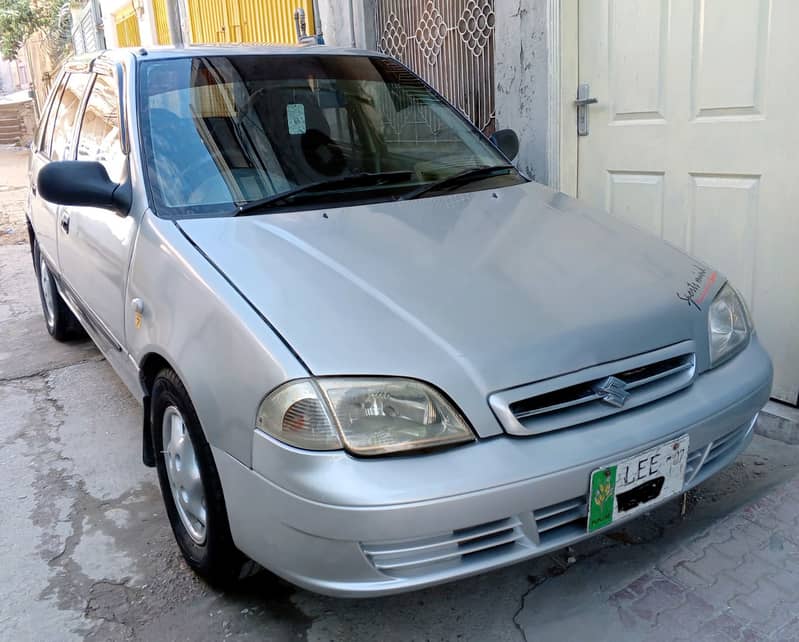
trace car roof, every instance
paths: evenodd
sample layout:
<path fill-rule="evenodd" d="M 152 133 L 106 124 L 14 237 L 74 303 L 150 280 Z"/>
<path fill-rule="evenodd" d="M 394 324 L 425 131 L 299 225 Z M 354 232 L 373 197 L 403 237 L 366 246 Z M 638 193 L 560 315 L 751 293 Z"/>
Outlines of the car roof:
<path fill-rule="evenodd" d="M 64 65 L 68 69 L 76 70 L 91 68 L 96 61 L 103 60 L 114 62 L 132 58 L 142 60 L 214 56 L 261 55 L 265 56 L 276 55 L 294 55 L 298 56 L 313 55 L 334 55 L 373 56 L 386 57 L 378 52 L 362 49 L 348 48 L 325 45 L 285 45 L 263 44 L 204 44 L 202 45 L 172 46 L 161 46 L 109 49 L 73 57 Z"/>

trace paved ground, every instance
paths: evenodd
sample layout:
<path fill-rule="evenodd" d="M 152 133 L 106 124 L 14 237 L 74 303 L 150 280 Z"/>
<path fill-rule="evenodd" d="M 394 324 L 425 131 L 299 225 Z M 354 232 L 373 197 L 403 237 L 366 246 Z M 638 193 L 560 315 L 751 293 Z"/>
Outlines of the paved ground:
<path fill-rule="evenodd" d="M 336 600 L 311 594 L 264 575 L 249 580 L 235 593 L 221 594 L 208 588 L 187 569 L 177 552 L 164 515 L 154 473 L 140 465 L 140 410 L 90 342 L 59 346 L 45 334 L 27 248 L 17 232 L 0 236 L 0 640 L 134 639 L 139 640 L 475 640 L 724 640 L 799 639 L 799 447 L 796 439 L 775 440 L 759 436 L 734 466 L 690 494 L 683 517 L 680 502 L 672 502 L 621 530 L 572 549 L 480 577 L 403 596 L 365 601 Z M 25 184 L 24 156 L 0 151 L 0 215 L 14 230 L 24 230 L 20 216 L 23 192 L 8 188 Z"/>

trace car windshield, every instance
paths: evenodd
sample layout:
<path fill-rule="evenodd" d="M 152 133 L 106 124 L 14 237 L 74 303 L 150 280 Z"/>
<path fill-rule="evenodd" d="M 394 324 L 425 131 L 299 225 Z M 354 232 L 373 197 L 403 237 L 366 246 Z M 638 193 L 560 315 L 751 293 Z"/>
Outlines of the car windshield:
<path fill-rule="evenodd" d="M 154 209 L 158 215 L 175 218 L 256 213 L 276 208 L 305 209 L 398 199 L 406 195 L 434 195 L 440 191 L 481 189 L 525 181 L 506 160 L 465 118 L 399 63 L 382 57 L 301 53 L 194 57 L 145 61 L 140 66 L 140 104 L 142 144 Z"/>

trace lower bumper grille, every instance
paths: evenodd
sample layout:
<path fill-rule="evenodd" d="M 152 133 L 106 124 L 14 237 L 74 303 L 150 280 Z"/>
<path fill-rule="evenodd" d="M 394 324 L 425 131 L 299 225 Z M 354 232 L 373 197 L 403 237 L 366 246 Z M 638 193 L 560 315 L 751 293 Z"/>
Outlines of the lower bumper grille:
<path fill-rule="evenodd" d="M 389 575 L 402 576 L 416 575 L 430 572 L 436 568 L 443 568 L 492 555 L 501 555 L 518 545 L 529 545 L 518 518 L 510 517 L 468 528 L 460 529 L 438 536 L 388 543 L 363 543 L 360 547 L 375 568 Z"/>
<path fill-rule="evenodd" d="M 705 447 L 689 454 L 689 468 L 694 457 L 694 469 L 686 468 L 686 485 L 693 486 L 703 481 L 728 464 L 731 457 L 752 434 L 757 420 L 757 414 L 752 420 L 712 442 Z"/>
<path fill-rule="evenodd" d="M 587 491 L 586 494 L 523 514 L 433 536 L 389 542 L 361 543 L 361 549 L 373 567 L 387 575 L 400 578 L 417 577 L 473 563 L 511 561 L 537 549 L 552 549 L 566 545 L 586 535 L 587 525 Z M 692 487 L 727 465 L 754 428 L 755 418 L 707 445 L 689 452 L 685 477 L 686 487 Z"/>
<path fill-rule="evenodd" d="M 562 540 L 568 540 L 578 533 L 584 533 L 587 528 L 587 501 L 585 495 L 544 508 L 535 510 L 534 517 L 541 545 L 547 545 Z M 753 428 L 756 418 L 705 446 L 691 451 L 688 456 L 685 475 L 685 486 L 692 486 L 702 481 L 728 463 L 727 459 L 737 450 Z"/>
<path fill-rule="evenodd" d="M 557 539 L 578 532 L 585 532 L 586 528 L 587 510 L 586 498 L 582 496 L 541 509 L 534 511 L 534 517 L 541 545 L 546 544 L 552 539 Z"/>

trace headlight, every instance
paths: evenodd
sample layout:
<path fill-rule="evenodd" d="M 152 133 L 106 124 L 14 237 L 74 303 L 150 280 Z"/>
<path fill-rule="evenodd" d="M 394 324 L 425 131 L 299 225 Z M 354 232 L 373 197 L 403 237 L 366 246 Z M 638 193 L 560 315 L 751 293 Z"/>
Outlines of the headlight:
<path fill-rule="evenodd" d="M 744 348 L 750 336 L 751 326 L 745 305 L 737 293 L 729 284 L 725 284 L 716 296 L 710 307 L 709 317 L 710 358 L 711 368 L 728 359 Z"/>
<path fill-rule="evenodd" d="M 344 447 L 358 455 L 376 455 L 456 444 L 475 440 L 472 431 L 462 416 L 442 394 L 426 384 L 413 380 L 398 378 L 342 378 L 291 381 L 268 395 L 259 408 L 256 424 L 259 429 L 287 444 L 311 450 L 334 450 Z"/>

